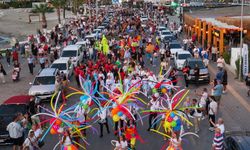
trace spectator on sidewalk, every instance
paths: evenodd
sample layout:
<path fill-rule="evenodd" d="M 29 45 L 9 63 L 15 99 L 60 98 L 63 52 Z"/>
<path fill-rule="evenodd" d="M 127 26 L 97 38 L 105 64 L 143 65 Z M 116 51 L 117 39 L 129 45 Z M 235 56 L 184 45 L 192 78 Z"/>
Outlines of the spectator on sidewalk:
<path fill-rule="evenodd" d="M 223 147 L 223 143 L 224 139 L 222 134 L 221 133 L 220 128 L 216 128 L 215 130 L 215 134 L 213 139 L 212 150 L 223 150 L 224 148 Z"/>
<path fill-rule="evenodd" d="M 224 69 L 223 78 L 222 79 L 223 89 L 223 93 L 226 93 L 227 88 L 226 88 L 228 83 L 228 79 L 227 70 Z"/>
<path fill-rule="evenodd" d="M 10 133 L 9 134 L 11 141 L 13 144 L 13 150 L 18 150 L 18 147 L 22 150 L 22 145 L 24 141 L 23 137 L 23 133 L 24 129 L 20 123 L 19 124 L 20 119 L 20 115 L 19 114 L 17 115 L 13 118 L 13 122 L 12 122 L 8 125 L 6 130 Z"/>
<path fill-rule="evenodd" d="M 218 104 L 218 109 L 220 105 L 221 96 L 223 91 L 223 84 L 222 86 L 221 81 L 217 80 L 217 84 L 214 88 L 214 95 L 213 95 L 215 99 L 215 100 Z"/>
<path fill-rule="evenodd" d="M 220 56 L 217 60 L 217 67 L 224 68 L 225 64 L 225 61 L 222 55 L 220 55 Z"/>
<path fill-rule="evenodd" d="M 210 103 L 208 107 L 208 113 L 209 117 L 208 115 L 209 119 L 210 126 L 209 129 L 210 131 L 214 131 L 214 125 L 210 122 L 215 122 L 215 117 L 217 113 L 218 108 L 218 104 L 217 103 L 214 99 L 216 98 L 213 97 L 208 98 L 210 99 Z"/>
<path fill-rule="evenodd" d="M 199 127 L 202 116 L 202 106 L 201 108 L 199 101 L 198 103 L 197 99 L 193 99 L 192 102 L 193 104 L 191 105 L 195 108 L 191 111 L 191 114 L 194 118 L 194 123 L 195 133 L 197 134 L 200 130 L 200 128 Z"/>
<path fill-rule="evenodd" d="M 248 89 L 247 94 L 248 98 L 250 95 L 250 72 L 249 72 L 245 79 L 246 85 Z"/>
<path fill-rule="evenodd" d="M 213 125 L 215 128 L 219 128 L 221 132 L 222 135 L 224 135 L 225 129 L 224 122 L 222 118 L 219 118 L 217 122 L 218 123 L 213 122 L 212 119 L 209 120 L 211 124 L 214 124 Z"/>
<path fill-rule="evenodd" d="M 7 82 L 5 80 L 5 75 L 7 75 L 7 74 L 4 68 L 3 67 L 3 66 L 0 62 L 0 79 L 2 82 L 3 83 Z"/>
<path fill-rule="evenodd" d="M 5 53 L 7 64 L 8 62 L 8 66 L 10 66 L 11 53 L 9 49 L 7 49 Z"/>
<path fill-rule="evenodd" d="M 212 56 L 212 61 L 216 62 L 217 49 L 218 48 L 214 46 L 216 45 L 213 45 L 211 50 Z"/>
<path fill-rule="evenodd" d="M 218 72 L 216 74 L 216 80 L 223 81 L 224 72 L 223 69 L 224 68 L 218 67 Z"/>

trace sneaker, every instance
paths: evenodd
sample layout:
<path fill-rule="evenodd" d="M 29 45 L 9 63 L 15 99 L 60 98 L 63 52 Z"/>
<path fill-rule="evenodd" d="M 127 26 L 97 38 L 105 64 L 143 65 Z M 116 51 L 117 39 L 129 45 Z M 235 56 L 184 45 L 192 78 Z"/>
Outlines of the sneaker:
<path fill-rule="evenodd" d="M 214 129 L 213 127 L 209 127 L 209 129 L 211 132 L 215 130 Z"/>

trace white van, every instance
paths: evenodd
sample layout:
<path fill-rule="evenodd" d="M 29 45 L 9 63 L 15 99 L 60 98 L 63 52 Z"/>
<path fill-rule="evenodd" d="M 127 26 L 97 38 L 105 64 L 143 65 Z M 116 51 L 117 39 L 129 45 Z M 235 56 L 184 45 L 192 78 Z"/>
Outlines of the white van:
<path fill-rule="evenodd" d="M 77 66 L 78 63 L 82 62 L 83 58 L 83 50 L 81 45 L 69 45 L 64 48 L 63 49 L 61 53 L 61 58 L 69 58 L 75 67 L 76 66 Z"/>

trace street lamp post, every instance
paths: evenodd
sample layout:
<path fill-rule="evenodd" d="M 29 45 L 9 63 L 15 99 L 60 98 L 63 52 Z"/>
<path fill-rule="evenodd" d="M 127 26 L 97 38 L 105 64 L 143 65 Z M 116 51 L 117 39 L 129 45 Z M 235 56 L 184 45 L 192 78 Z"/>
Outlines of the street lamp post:
<path fill-rule="evenodd" d="M 241 82 L 242 78 L 242 56 L 243 42 L 243 18 L 244 4 L 244 0 L 242 0 L 241 7 L 241 25 L 240 29 L 241 27 L 240 36 L 240 53 L 239 68 L 239 79 Z"/>

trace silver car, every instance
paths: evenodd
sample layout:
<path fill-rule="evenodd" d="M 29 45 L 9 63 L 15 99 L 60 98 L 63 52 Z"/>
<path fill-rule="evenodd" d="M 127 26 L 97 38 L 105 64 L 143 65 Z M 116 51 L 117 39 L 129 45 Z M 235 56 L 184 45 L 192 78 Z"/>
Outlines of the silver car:
<path fill-rule="evenodd" d="M 40 98 L 41 99 L 46 99 L 51 98 L 55 91 L 55 84 L 56 76 L 58 73 L 58 69 L 54 68 L 44 68 L 46 69 L 41 70 L 35 78 L 33 82 L 33 83 L 30 84 L 32 85 L 31 88 L 29 90 L 29 95 L 35 96 Z"/>

